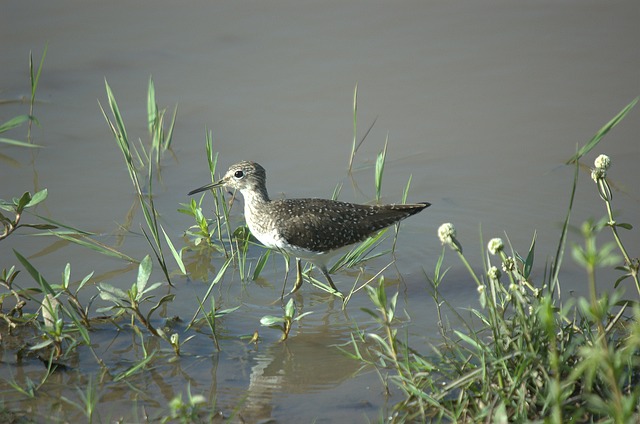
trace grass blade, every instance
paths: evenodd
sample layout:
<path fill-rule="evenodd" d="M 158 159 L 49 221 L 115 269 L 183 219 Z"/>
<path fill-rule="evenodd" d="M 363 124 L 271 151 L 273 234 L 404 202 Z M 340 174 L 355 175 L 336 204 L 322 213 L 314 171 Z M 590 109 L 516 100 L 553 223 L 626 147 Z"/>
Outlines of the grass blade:
<path fill-rule="evenodd" d="M 48 42 L 45 46 L 36 74 L 34 76 L 33 69 L 33 65 L 32 56 L 30 52 L 30 70 L 31 92 L 31 106 L 35 101 L 35 97 L 37 88 L 43 67 L 44 61 L 47 53 L 48 47 Z"/>
<path fill-rule="evenodd" d="M 255 267 L 252 279 L 255 280 L 258 278 L 264 267 L 265 266 L 268 259 L 272 250 L 271 249 L 267 249 L 260 257 Z"/>
<path fill-rule="evenodd" d="M 0 138 L 0 143 L 16 146 L 20 147 L 39 148 L 43 147 L 43 146 L 17 140 L 13 139 L 5 138 Z"/>
<path fill-rule="evenodd" d="M 148 115 L 148 127 L 149 135 L 153 137 L 154 129 L 155 125 L 158 118 L 158 110 L 156 101 L 155 96 L 155 90 L 152 76 L 150 76 L 148 83 L 147 109 Z"/>
<path fill-rule="evenodd" d="M 24 123 L 28 121 L 32 118 L 28 115 L 26 115 L 22 114 L 24 115 L 19 115 L 7 121 L 0 125 L 0 133 L 5 132 L 18 127 Z"/>
<path fill-rule="evenodd" d="M 381 189 L 383 176 L 387 150 L 388 142 L 388 133 L 387 135 L 383 150 L 378 154 L 375 167 L 375 175 L 376 197 L 376 201 L 379 201 L 381 196 Z"/>
<path fill-rule="evenodd" d="M 32 277 L 42 288 L 44 292 L 53 296 L 57 295 L 51 286 L 42 275 L 27 259 L 14 249 L 13 250 L 15 255 Z"/>
<path fill-rule="evenodd" d="M 212 281 L 202 301 L 204 303 L 211 293 L 214 286 L 220 282 L 226 271 L 226 270 L 233 260 L 233 256 L 230 256 L 225 262 L 214 279 Z M 202 309 L 201 305 L 196 311 L 189 324 L 188 323 L 188 327 L 192 326 L 196 319 L 198 315 Z"/>
<path fill-rule="evenodd" d="M 583 156 L 592 150 L 610 130 L 614 128 L 630 111 L 638 101 L 640 97 L 636 97 L 613 118 L 599 130 L 587 144 L 578 150 L 578 152 L 570 159 L 565 164 L 570 164 L 579 160 Z"/>
<path fill-rule="evenodd" d="M 166 134 L 163 147 L 164 150 L 170 149 L 171 147 L 173 135 L 176 119 L 177 117 L 178 107 L 177 104 L 174 110 L 168 131 Z"/>
<path fill-rule="evenodd" d="M 178 266 L 183 274 L 183 276 L 187 274 L 185 265 L 184 264 L 180 254 L 177 251 L 163 227 L 160 224 L 160 229 L 161 229 L 164 235 L 165 239 Z"/>
<path fill-rule="evenodd" d="M 62 239 L 73 243 L 90 249 L 102 254 L 113 257 L 125 260 L 132 263 L 138 263 L 138 261 L 123 253 L 105 244 L 99 242 L 86 236 L 82 238 L 72 237 L 74 236 L 61 232 L 51 231 L 50 233 Z"/>

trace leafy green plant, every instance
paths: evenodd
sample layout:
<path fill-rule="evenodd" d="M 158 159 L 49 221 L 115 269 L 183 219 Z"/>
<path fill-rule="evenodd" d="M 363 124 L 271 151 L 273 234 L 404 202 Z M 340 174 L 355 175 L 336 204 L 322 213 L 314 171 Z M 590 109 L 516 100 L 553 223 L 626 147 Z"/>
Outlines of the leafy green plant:
<path fill-rule="evenodd" d="M 0 318 L 2 318 L 8 326 L 9 330 L 15 329 L 16 325 L 14 321 L 14 317 L 22 317 L 22 310 L 26 303 L 20 289 L 16 290 L 13 286 L 14 281 L 20 272 L 13 265 L 9 270 L 3 269 L 0 278 L 0 285 L 8 290 L 8 292 L 0 294 Z M 5 300 L 7 297 L 11 297 L 15 300 L 14 305 L 11 310 L 6 313 L 1 309 L 5 304 Z"/>
<path fill-rule="evenodd" d="M 63 352 L 63 344 L 65 341 L 72 345 L 76 342 L 71 333 L 76 331 L 74 329 L 68 330 L 65 326 L 60 304 L 54 296 L 47 294 L 42 302 L 42 307 L 41 311 L 43 318 L 44 324 L 40 326 L 41 334 L 45 340 L 31 347 L 31 350 L 37 351 L 49 347 L 53 347 L 54 358 L 58 358 L 62 356 Z"/>
<path fill-rule="evenodd" d="M 88 331 L 89 321 L 86 311 L 81 305 L 77 296 L 77 292 L 90 278 L 92 274 L 88 274 L 74 294 L 69 288 L 70 265 L 65 266 L 62 284 L 58 285 L 49 283 L 46 279 L 26 258 L 16 251 L 14 251 L 17 258 L 40 287 L 35 292 L 42 294 L 43 300 L 39 301 L 43 323 L 36 322 L 35 325 L 44 340 L 36 345 L 31 346 L 31 350 L 36 351 L 51 347 L 53 351 L 53 359 L 58 359 L 75 351 L 76 347 L 81 344 L 88 346 L 91 344 Z M 37 301 L 32 294 L 22 291 L 21 295 L 24 299 Z M 63 297 L 67 298 L 71 308 L 67 307 L 64 303 L 60 301 Z M 65 325 L 65 317 L 70 320 Z"/>
<path fill-rule="evenodd" d="M 168 340 L 172 347 L 176 356 L 180 356 L 181 351 L 181 347 L 195 337 L 195 335 L 188 336 L 186 339 L 182 340 L 180 338 L 180 334 L 178 333 L 172 333 Z"/>
<path fill-rule="evenodd" d="M 152 263 L 148 254 L 141 262 L 138 269 L 138 274 L 136 282 L 126 292 L 111 285 L 106 283 L 100 283 L 98 287 L 100 298 L 114 304 L 108 307 L 99 308 L 97 312 L 116 311 L 116 316 L 127 313 L 131 315 L 131 325 L 134 325 L 135 318 L 153 335 L 169 340 L 167 336 L 162 329 L 154 327 L 151 321 L 151 314 L 168 301 L 173 301 L 175 294 L 167 294 L 161 297 L 159 301 L 149 309 L 146 314 L 142 312 L 141 303 L 150 302 L 155 296 L 149 294 L 164 284 L 159 282 L 148 285 L 149 278 L 152 271 Z"/>
<path fill-rule="evenodd" d="M 33 207 L 45 200 L 48 193 L 46 188 L 37 192 L 33 195 L 27 191 L 19 198 L 14 198 L 10 201 L 0 200 L 0 209 L 11 213 L 14 217 L 9 217 L 0 212 L 0 222 L 4 230 L 0 234 L 0 241 L 4 239 L 20 227 L 29 227 L 39 229 L 52 229 L 57 227 L 50 224 L 28 224 L 20 223 L 22 217 L 25 210 Z"/>
<path fill-rule="evenodd" d="M 399 338 L 392 325 L 395 296 L 388 302 L 382 286 L 366 288 L 377 310 L 367 310 L 380 324 L 382 335 L 357 332 L 352 335 L 352 357 L 383 370 L 393 370 L 392 379 L 403 392 L 404 400 L 395 405 L 390 422 L 441 420 L 449 422 L 519 422 L 536 420 L 554 423 L 589 420 L 599 422 L 636 422 L 640 416 L 640 313 L 637 300 L 624 300 L 619 284 L 628 277 L 636 281 L 638 260 L 630 257 L 617 231 L 632 229 L 630 224 L 615 222 L 612 212 L 610 187 L 606 179 L 611 160 L 603 154 L 597 157 L 591 175 L 606 206 L 607 216 L 598 222 L 588 221 L 580 229 L 584 243 L 572 245 L 572 256 L 586 271 L 587 296 L 564 301 L 561 296 L 559 272 L 565 246 L 578 175 L 578 160 L 592 149 L 609 130 L 621 120 L 637 100 L 635 100 L 603 128 L 570 162 L 576 164 L 572 193 L 556 256 L 545 271 L 545 281 L 537 284 L 532 280 L 536 241 L 535 233 L 526 255 L 520 255 L 509 243 L 510 251 L 501 238 L 493 238 L 487 243 L 482 273 L 478 274 L 467 260 L 453 224 L 445 223 L 437 230 L 441 243 L 455 252 L 477 288 L 480 308 L 470 310 L 473 319 L 464 319 L 439 293 L 447 270 L 443 270 L 445 248 L 438 261 L 431 282 L 442 339 L 429 356 L 419 354 Z M 613 267 L 625 273 L 613 284 L 607 284 L 603 292 L 598 291 L 596 268 Z M 441 308 L 447 304 L 456 315 L 462 328 L 452 329 L 447 326 Z M 613 229 L 615 241 L 598 245 L 597 235 L 607 227 Z M 616 248 L 622 255 L 624 265 L 616 252 Z"/>
<path fill-rule="evenodd" d="M 353 334 L 350 343 L 346 344 L 354 349 L 352 353 L 343 347 L 339 347 L 347 356 L 374 367 L 378 370 L 378 374 L 388 393 L 390 389 L 387 385 L 388 379 L 379 370 L 391 368 L 398 373 L 390 378 L 404 391 L 407 397 L 412 396 L 413 389 L 418 386 L 421 376 L 425 372 L 434 368 L 428 361 L 422 360 L 418 363 L 409 360 L 414 355 L 406 343 L 402 342 L 398 336 L 398 326 L 402 324 L 396 314 L 396 308 L 398 295 L 397 291 L 389 300 L 385 288 L 384 277 L 380 277 L 377 287 L 365 286 L 366 291 L 371 303 L 375 306 L 375 310 L 365 308 L 361 309 L 371 316 L 377 324 L 376 330 L 382 331 L 380 336 L 376 331 L 365 332 L 360 330 Z M 421 372 L 417 373 L 418 366 L 422 366 Z M 358 346 L 364 346 L 364 350 Z M 424 410 L 421 414 L 424 418 Z"/>
<path fill-rule="evenodd" d="M 193 218 L 195 222 L 195 225 L 193 225 L 186 231 L 186 235 L 193 241 L 193 246 L 197 248 L 203 244 L 207 246 L 211 245 L 211 240 L 213 235 L 210 228 L 211 224 L 211 221 L 205 217 L 201 205 L 202 197 L 198 203 L 193 199 L 187 204 L 181 203 L 178 211 Z"/>
<path fill-rule="evenodd" d="M 310 311 L 297 315 L 297 309 L 294 300 L 290 299 L 284 308 L 284 313 L 282 317 L 277 317 L 268 315 L 261 318 L 260 321 L 261 325 L 280 330 L 282 332 L 281 341 L 285 341 L 288 337 L 293 323 L 300 320 L 305 316 L 313 312 Z"/>
<path fill-rule="evenodd" d="M 217 323 L 218 319 L 223 317 L 228 314 L 233 312 L 240 308 L 240 306 L 224 309 L 220 309 L 216 308 L 216 304 L 215 297 L 211 296 L 210 306 L 210 310 L 204 314 L 204 320 L 208 326 L 211 331 L 211 335 L 215 344 L 216 350 L 220 351 L 220 348 L 217 335 Z M 199 305 L 201 310 L 204 310 L 204 307 L 198 298 Z"/>

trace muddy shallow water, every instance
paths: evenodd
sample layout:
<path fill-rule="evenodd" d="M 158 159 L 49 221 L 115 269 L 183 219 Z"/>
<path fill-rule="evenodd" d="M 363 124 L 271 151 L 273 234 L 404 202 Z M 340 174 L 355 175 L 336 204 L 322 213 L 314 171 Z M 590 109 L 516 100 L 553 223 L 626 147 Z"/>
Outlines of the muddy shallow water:
<path fill-rule="evenodd" d="M 29 110 L 26 104 L 14 101 L 29 95 L 28 54 L 32 49 L 36 62 L 48 44 L 34 113 L 41 125 L 33 127 L 33 141 L 45 147 L 33 150 L 0 145 L 0 199 L 47 187 L 49 196 L 37 213 L 97 234 L 100 241 L 118 247 L 138 261 L 151 252 L 139 229 L 141 214 L 121 155 L 97 104 L 106 105 L 105 78 L 115 92 L 132 140 L 146 139 L 146 93 L 148 77 L 153 75 L 159 105 L 178 110 L 172 153 L 165 155 L 153 197 L 163 225 L 178 248 L 186 244 L 182 234 L 194 222 L 176 211 L 188 191 L 209 181 L 204 145 L 206 129 L 212 130 L 220 171 L 243 158 L 258 161 L 266 168 L 271 197 L 330 197 L 337 184 L 343 184 L 340 199 L 367 203 L 375 198 L 374 171 L 375 157 L 389 139 L 382 194 L 384 202 L 398 202 L 411 175 L 408 201 L 431 201 L 431 207 L 401 224 L 394 264 L 384 273 L 390 295 L 399 290 L 398 308 L 411 345 L 427 354 L 430 341 L 437 340 L 437 321 L 427 282 L 442 249 L 435 232 L 442 222 L 453 222 L 472 264 L 481 269 L 479 228 L 485 240 L 507 233 L 515 248 L 524 253 L 537 230 L 537 275 L 541 277 L 545 260 L 553 255 L 568 202 L 573 169 L 562 164 L 640 91 L 639 9 L 633 0 L 606 3 L 481 1 L 477 2 L 283 2 L 201 2 L 187 6 L 169 2 L 8 2 L 0 14 L 0 100 L 0 123 Z M 157 319 L 179 316 L 175 329 L 183 339 L 195 334 L 175 360 L 167 344 L 146 335 L 147 349 L 160 351 L 145 371 L 119 383 L 105 379 L 89 351 L 80 348 L 65 372 L 53 374 L 33 400 L 18 394 L 5 381 L 39 381 L 45 369 L 39 359 L 18 355 L 7 336 L 2 340 L 0 381 L 5 407 L 27 412 L 35 420 L 76 421 L 83 414 L 60 396 L 79 402 L 78 390 L 98 382 L 100 420 L 136 422 L 168 415 L 168 402 L 187 388 L 205 397 L 210 408 L 254 422 L 271 418 L 278 422 L 368 422 L 384 417 L 401 395 L 394 387 L 388 396 L 376 371 L 342 355 L 336 346 L 348 342 L 356 328 L 375 332 L 377 324 L 360 308 L 373 306 L 361 291 L 343 312 L 339 301 L 307 284 L 295 298 L 302 311 L 314 311 L 295 326 L 287 343 L 278 343 L 279 332 L 259 326 L 261 316 L 282 314 L 279 298 L 285 272 L 283 259 L 274 253 L 258 281 L 243 281 L 231 270 L 213 292 L 221 308 L 241 307 L 219 322 L 221 352 L 216 352 L 206 327 L 184 329 L 224 260 L 219 254 L 201 263 L 208 271 L 173 277 L 175 300 L 158 311 Z M 69 261 L 74 282 L 93 270 L 96 276 L 80 294 L 84 302 L 96 294 L 95 284 L 105 282 L 125 289 L 135 280 L 135 265 L 48 237 L 32 237 L 26 228 L 0 242 L 0 269 L 19 264 L 12 249 L 26 256 L 50 281 L 56 282 Z M 613 159 L 614 203 L 620 219 L 636 225 L 640 201 L 638 162 L 640 119 L 636 108 L 585 161 L 587 165 L 602 151 Z M 90 334 L 95 351 L 116 374 L 142 358 L 141 339 L 129 329 L 103 324 Z M 477 305 L 476 289 L 453 254 L 444 259 L 451 268 L 440 291 L 459 309 Z M 573 223 L 606 213 L 587 172 L 580 173 Z M 376 121 L 355 158 L 353 182 L 346 174 L 353 133 L 353 90 L 358 85 L 358 138 Z M 562 278 L 567 290 L 582 291 L 582 272 L 567 258 Z M 345 292 L 355 282 L 358 268 L 337 273 L 333 279 Z M 370 277 L 394 259 L 388 254 L 366 263 L 365 273 Z M 640 239 L 634 231 L 625 234 L 628 250 L 638 252 Z M 243 223 L 238 201 L 231 214 L 235 225 Z M 22 287 L 36 286 L 25 271 L 18 279 Z M 264 250 L 252 246 L 249 256 L 253 264 Z M 261 341 L 257 346 L 244 339 L 259 330 Z M 26 128 L 9 134 L 24 140 Z M 120 229 L 132 217 L 131 234 Z M 156 265 L 152 281 L 164 279 Z M 205 199 L 205 212 L 211 213 L 211 200 Z"/>

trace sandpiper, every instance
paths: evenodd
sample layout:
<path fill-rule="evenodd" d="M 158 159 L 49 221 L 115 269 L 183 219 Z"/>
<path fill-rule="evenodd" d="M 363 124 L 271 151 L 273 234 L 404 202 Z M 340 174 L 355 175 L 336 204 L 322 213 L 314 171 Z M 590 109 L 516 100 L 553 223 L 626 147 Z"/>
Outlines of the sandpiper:
<path fill-rule="evenodd" d="M 189 195 L 218 187 L 225 186 L 240 191 L 244 198 L 244 213 L 247 224 L 251 232 L 261 243 L 270 248 L 283 251 L 297 259 L 297 279 L 291 293 L 296 292 L 302 284 L 301 258 L 307 260 L 320 269 L 333 290 L 338 291 L 327 270 L 327 262 L 344 248 L 364 240 L 378 231 L 425 209 L 431 203 L 423 202 L 411 204 L 362 205 L 326 199 L 308 198 L 271 200 L 266 189 L 266 173 L 264 168 L 256 162 L 242 161 L 231 166 L 222 179 L 191 191 Z"/>

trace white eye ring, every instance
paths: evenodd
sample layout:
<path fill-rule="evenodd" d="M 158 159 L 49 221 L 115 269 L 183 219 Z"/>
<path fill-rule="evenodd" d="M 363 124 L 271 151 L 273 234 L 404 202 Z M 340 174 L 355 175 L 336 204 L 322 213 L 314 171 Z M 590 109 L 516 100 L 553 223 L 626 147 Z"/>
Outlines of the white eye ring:
<path fill-rule="evenodd" d="M 235 171 L 233 175 L 235 179 L 239 180 L 240 179 L 244 178 L 245 175 L 243 171 L 241 170 L 237 170 L 239 171 Z"/>

